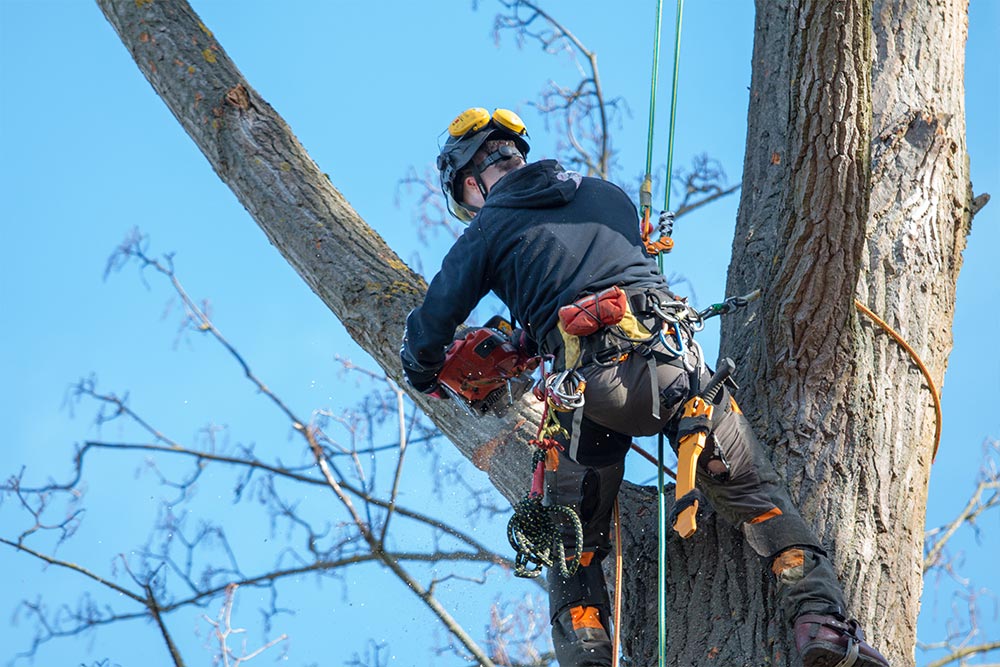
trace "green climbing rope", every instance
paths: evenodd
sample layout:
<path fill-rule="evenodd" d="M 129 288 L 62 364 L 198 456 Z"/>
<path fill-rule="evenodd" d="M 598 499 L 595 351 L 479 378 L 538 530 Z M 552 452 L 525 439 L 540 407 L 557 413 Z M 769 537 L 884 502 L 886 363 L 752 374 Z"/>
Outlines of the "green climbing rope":
<path fill-rule="evenodd" d="M 658 526 L 658 667 L 666 667 L 665 646 L 666 624 L 665 614 L 666 598 L 666 512 L 664 486 L 664 437 L 662 432 L 658 438 L 657 460 Z M 662 20 L 662 0 L 658 0 L 655 26 L 649 123 L 647 142 L 646 171 L 644 180 L 640 190 L 640 208 L 643 220 L 644 239 L 649 234 L 651 211 L 651 178 L 656 91 L 658 74 L 659 44 Z M 666 170 L 664 211 L 670 211 L 670 201 L 679 72 L 680 43 L 683 11 L 683 0 L 678 0 L 677 5 L 675 32 L 674 63 L 672 82 Z M 657 263 L 661 274 L 664 268 L 663 252 L 657 252 Z"/>

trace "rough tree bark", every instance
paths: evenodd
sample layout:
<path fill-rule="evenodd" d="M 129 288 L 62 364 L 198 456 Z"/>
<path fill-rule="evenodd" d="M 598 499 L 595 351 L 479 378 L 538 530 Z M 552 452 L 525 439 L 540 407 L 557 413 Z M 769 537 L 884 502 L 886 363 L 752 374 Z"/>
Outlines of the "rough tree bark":
<path fill-rule="evenodd" d="M 852 307 L 855 297 L 883 316 L 917 350 L 940 388 L 950 350 L 956 283 L 973 211 L 965 139 L 963 74 L 967 19 L 967 0 L 876 0 L 865 23 L 872 36 L 843 44 L 845 33 L 817 11 L 857 12 L 864 3 L 758 2 L 744 186 L 727 289 L 738 294 L 760 286 L 765 292 L 758 313 L 724 322 L 723 352 L 739 361 L 744 388 L 740 397 L 805 514 L 832 555 L 846 589 L 849 606 L 896 665 L 912 664 L 921 586 L 921 551 L 935 417 L 926 382 L 907 355 Z M 824 41 L 842 42 L 841 46 L 815 59 L 802 60 L 802 34 L 819 25 L 822 32 L 806 38 L 809 52 Z M 763 627 L 766 611 L 752 604 L 742 610 L 748 626 Z M 856 62 L 844 69 L 837 54 L 852 48 Z"/>
<path fill-rule="evenodd" d="M 920 575 L 920 551 L 934 418 L 919 374 L 891 342 L 857 317 L 852 304 L 856 295 L 887 316 L 921 353 L 939 382 L 945 370 L 960 254 L 971 217 L 961 86 L 966 19 L 966 0 L 879 0 L 872 9 L 871 0 L 759 0 L 743 194 L 729 279 L 730 294 L 762 286 L 765 297 L 750 315 L 724 324 L 724 352 L 739 361 L 744 405 L 842 573 L 852 608 L 897 664 L 912 664 Z M 284 122 L 244 78 L 184 0 L 97 1 L 149 82 L 278 250 L 391 377 L 400 379 L 397 352 L 405 314 L 420 301 L 426 286 L 363 221 L 305 152 Z M 761 560 L 744 546 L 734 531 L 708 517 L 690 541 L 669 540 L 668 664 L 795 665 Z M 449 405 L 415 397 L 431 418 L 509 500 L 521 496 L 528 476 L 526 447 L 537 413 L 528 403 L 504 420 L 467 418 Z M 622 495 L 626 561 L 624 633 L 626 652 L 641 665 L 655 653 L 655 501 L 650 491 L 627 486 Z"/>

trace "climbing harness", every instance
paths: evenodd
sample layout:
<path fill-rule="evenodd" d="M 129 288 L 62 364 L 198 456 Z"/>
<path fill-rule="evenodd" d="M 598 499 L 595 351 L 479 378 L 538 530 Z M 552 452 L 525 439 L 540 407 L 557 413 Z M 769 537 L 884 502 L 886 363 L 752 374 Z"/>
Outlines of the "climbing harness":
<path fill-rule="evenodd" d="M 556 567 L 564 579 L 573 576 L 579 567 L 583 552 L 583 529 L 579 516 L 573 508 L 565 505 L 543 505 L 544 489 L 544 474 L 547 462 L 551 467 L 556 464 L 557 450 L 562 448 L 555 436 L 569 436 L 554 415 L 554 404 L 546 398 L 536 437 L 527 443 L 533 448 L 532 461 L 533 477 L 530 491 L 514 507 L 514 513 L 507 525 L 508 540 L 516 553 L 514 569 L 515 577 L 534 578 L 540 575 L 543 566 Z M 567 556 L 562 534 L 559 527 L 560 521 L 568 523 L 574 532 L 573 553 Z M 549 383 L 543 367 L 542 386 L 549 388 Z M 583 388 L 579 392 L 579 399 L 582 406 Z"/>

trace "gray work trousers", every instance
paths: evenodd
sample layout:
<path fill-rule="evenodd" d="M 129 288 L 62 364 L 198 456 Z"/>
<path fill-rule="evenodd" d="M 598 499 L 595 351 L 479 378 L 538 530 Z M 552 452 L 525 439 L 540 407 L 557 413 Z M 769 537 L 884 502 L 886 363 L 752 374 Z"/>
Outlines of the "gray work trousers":
<path fill-rule="evenodd" d="M 550 569 L 548 576 L 553 639 L 560 667 L 611 665 L 608 595 L 600 563 L 610 550 L 610 518 L 623 475 L 624 460 L 633 436 L 651 435 L 663 431 L 677 451 L 677 417 L 690 392 L 691 375 L 675 363 L 664 363 L 665 355 L 658 354 L 651 365 L 648 358 L 634 353 L 623 362 L 609 366 L 590 365 L 580 370 L 587 380 L 584 408 L 557 416 L 567 432 L 557 469 L 546 472 L 546 504 L 570 505 L 579 513 L 584 530 L 584 565 L 568 580 Z M 698 485 L 721 517 L 740 530 L 757 554 L 772 560 L 793 547 L 804 553 L 795 566 L 777 575 L 778 602 L 787 623 L 805 613 L 844 613 L 843 592 L 828 557 L 790 499 L 789 494 L 735 402 L 725 390 L 717 396 L 712 430 L 698 465 Z M 660 417 L 654 418 L 650 367 L 656 369 Z M 707 371 L 699 377 L 702 388 L 709 380 Z M 567 553 L 573 537 L 566 533 Z"/>

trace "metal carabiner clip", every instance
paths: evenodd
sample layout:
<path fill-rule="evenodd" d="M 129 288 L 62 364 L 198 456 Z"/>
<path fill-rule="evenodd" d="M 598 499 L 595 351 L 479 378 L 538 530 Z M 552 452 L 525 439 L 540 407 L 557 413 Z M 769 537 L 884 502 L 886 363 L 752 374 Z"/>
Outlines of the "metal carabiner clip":
<path fill-rule="evenodd" d="M 659 333 L 659 340 L 669 354 L 675 357 L 682 357 L 685 353 L 685 347 L 679 324 L 677 323 L 670 325 L 665 322 Z M 664 334 L 664 330 L 672 330 L 676 341 L 676 347 L 672 346 Z"/>

